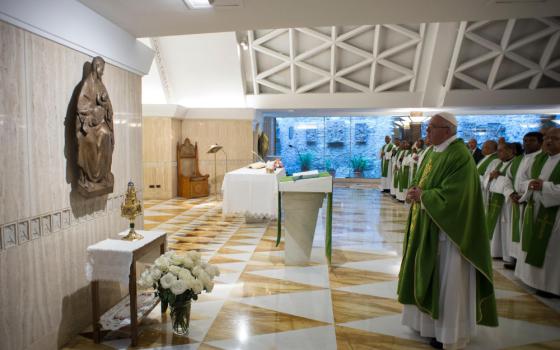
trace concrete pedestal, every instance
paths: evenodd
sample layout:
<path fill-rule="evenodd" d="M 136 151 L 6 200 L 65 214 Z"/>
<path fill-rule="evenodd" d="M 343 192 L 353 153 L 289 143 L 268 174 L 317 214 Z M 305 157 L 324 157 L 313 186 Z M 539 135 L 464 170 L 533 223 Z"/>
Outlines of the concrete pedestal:
<path fill-rule="evenodd" d="M 311 251 L 316 225 L 319 209 L 321 208 L 325 195 L 324 193 L 298 192 L 283 192 L 282 199 L 285 216 L 284 226 L 285 228 L 285 265 L 304 265 L 309 262 Z"/>

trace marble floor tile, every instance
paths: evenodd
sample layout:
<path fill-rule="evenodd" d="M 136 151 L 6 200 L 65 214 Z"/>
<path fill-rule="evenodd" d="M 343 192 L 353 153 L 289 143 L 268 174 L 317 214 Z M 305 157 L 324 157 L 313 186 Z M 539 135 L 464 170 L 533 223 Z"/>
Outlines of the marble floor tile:
<path fill-rule="evenodd" d="M 213 198 L 158 200 L 145 201 L 144 229 L 162 229 L 168 232 L 168 249 L 183 251 L 195 250 L 201 252 L 203 259 L 217 265 L 222 273 L 216 278 L 213 293 L 203 293 L 192 305 L 190 336 L 180 337 L 172 335 L 169 312 L 163 315 L 155 310 L 141 324 L 140 349 L 198 349 L 202 350 L 235 349 L 428 349 L 428 341 L 401 324 L 402 305 L 396 301 L 396 288 L 404 235 L 408 214 L 406 207 L 375 189 L 375 184 L 335 184 L 332 245 L 332 265 L 328 264 L 325 255 L 325 209 L 320 210 L 310 261 L 306 266 L 285 266 L 284 261 L 284 240 L 276 247 L 277 221 L 247 224 L 242 216 L 222 217 L 221 204 Z M 508 349 L 531 350 L 560 348 L 560 302 L 535 297 L 532 289 L 523 285 L 509 270 L 504 270 L 501 262 L 493 262 L 500 328 L 481 327 L 466 349 Z M 108 338 L 103 344 L 95 344 L 87 337 L 77 336 L 64 349 L 125 349 L 131 347 L 128 339 Z"/>

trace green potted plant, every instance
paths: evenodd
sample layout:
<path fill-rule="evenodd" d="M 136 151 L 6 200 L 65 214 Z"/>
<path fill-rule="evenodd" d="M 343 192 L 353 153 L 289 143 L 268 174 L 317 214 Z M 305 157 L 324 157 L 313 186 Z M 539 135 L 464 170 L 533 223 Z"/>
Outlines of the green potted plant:
<path fill-rule="evenodd" d="M 304 153 L 299 155 L 299 156 L 301 171 L 307 171 L 311 169 L 312 162 L 313 158 L 312 154 L 308 152 Z"/>
<path fill-rule="evenodd" d="M 357 156 L 352 157 L 351 161 L 351 165 L 353 169 L 355 176 L 360 177 L 363 175 L 363 172 L 367 164 L 367 163 L 366 159 L 359 155 Z"/>
<path fill-rule="evenodd" d="M 336 173 L 336 169 L 332 167 L 332 163 L 330 159 L 327 159 L 325 162 L 325 168 L 328 173 L 334 178 Z"/>

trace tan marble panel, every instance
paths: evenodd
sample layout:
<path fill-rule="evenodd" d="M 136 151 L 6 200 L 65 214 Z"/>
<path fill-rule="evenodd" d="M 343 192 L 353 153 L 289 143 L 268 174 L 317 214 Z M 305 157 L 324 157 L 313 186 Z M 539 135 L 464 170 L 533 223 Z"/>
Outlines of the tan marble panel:
<path fill-rule="evenodd" d="M 205 339 L 205 342 L 235 338 L 240 334 L 252 336 L 255 335 L 287 331 L 293 330 L 327 325 L 326 323 L 262 308 L 229 301 L 227 301 L 222 308 L 208 332 Z"/>
<path fill-rule="evenodd" d="M 13 150 L 9 157 L 0 156 L 3 165 L 0 171 L 0 192 L 3 202 L 0 209 L 0 220 L 31 220 L 42 227 L 43 234 L 28 242 L 0 252 L 0 349 L 44 349 L 60 347 L 90 322 L 90 309 L 89 286 L 85 279 L 84 270 L 87 246 L 122 231 L 128 225 L 116 209 L 118 200 L 111 201 L 110 207 L 103 198 L 85 200 L 71 191 L 72 171 L 67 159 L 72 157 L 73 150 L 68 148 L 68 136 L 74 132 L 68 122 L 75 117 L 68 111 L 71 98 L 82 77 L 84 63 L 92 59 L 88 56 L 1 22 L 0 23 L 0 66 L 2 86 L 0 90 L 0 121 L 7 122 L 0 127 L 0 148 Z M 112 170 L 115 176 L 115 192 L 123 193 L 129 180 L 133 180 L 141 188 L 141 78 L 111 65 L 106 65 L 104 80 L 115 110 L 115 137 L 116 141 Z M 117 284 L 102 283 L 102 307 L 106 308 L 124 293 Z M 61 227 L 62 210 L 68 209 L 69 226 Z M 142 220 L 137 220 L 137 227 L 143 227 Z"/>
<path fill-rule="evenodd" d="M 373 333 L 341 326 L 336 326 L 335 329 L 337 341 L 337 349 L 345 350 L 366 349 L 394 350 L 403 349 L 432 349 L 428 342 L 422 343 L 397 337 L 393 337 L 381 334 Z"/>
<path fill-rule="evenodd" d="M 24 31 L 0 21 L 0 115 L 0 170 L 0 198 L 2 198 L 2 205 L 0 205 L 0 225 L 14 221 L 21 217 L 29 216 L 29 188 L 25 185 L 29 180 L 27 152 L 27 124 L 25 111 L 26 107 L 24 98 L 25 92 L 25 72 L 21 63 L 24 59 Z"/>
<path fill-rule="evenodd" d="M 393 314 L 399 314 L 402 310 L 402 305 L 395 300 L 386 298 L 365 295 L 335 290 L 331 290 L 331 294 L 333 309 L 333 313 L 336 323 L 341 323 L 371 318 Z"/>
<path fill-rule="evenodd" d="M 213 194 L 214 182 L 214 156 L 206 153 L 210 145 L 217 143 L 223 146 L 228 158 L 227 170 L 230 171 L 247 165 L 252 162 L 253 157 L 251 153 L 253 149 L 253 144 L 252 121 L 248 120 L 221 120 L 217 119 L 209 120 L 193 120 L 191 119 L 182 121 L 182 135 L 183 139 L 187 137 L 193 142 L 197 142 L 199 147 L 200 171 L 204 174 L 210 174 L 209 182 Z M 217 186 L 220 190 L 223 176 L 226 171 L 226 166 L 225 155 L 221 151 L 216 154 L 216 170 Z"/>

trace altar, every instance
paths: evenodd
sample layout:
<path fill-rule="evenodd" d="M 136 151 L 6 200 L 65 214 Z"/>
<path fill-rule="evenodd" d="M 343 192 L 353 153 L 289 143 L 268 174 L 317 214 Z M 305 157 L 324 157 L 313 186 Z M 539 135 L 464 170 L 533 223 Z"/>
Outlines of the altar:
<path fill-rule="evenodd" d="M 277 218 L 278 204 L 278 182 L 281 177 L 285 176 L 285 168 L 276 169 L 273 173 L 267 173 L 265 168 L 259 169 L 252 169 L 245 167 L 226 173 L 224 179 L 222 186 L 223 196 L 222 215 L 244 215 L 247 217 L 273 219 Z"/>

